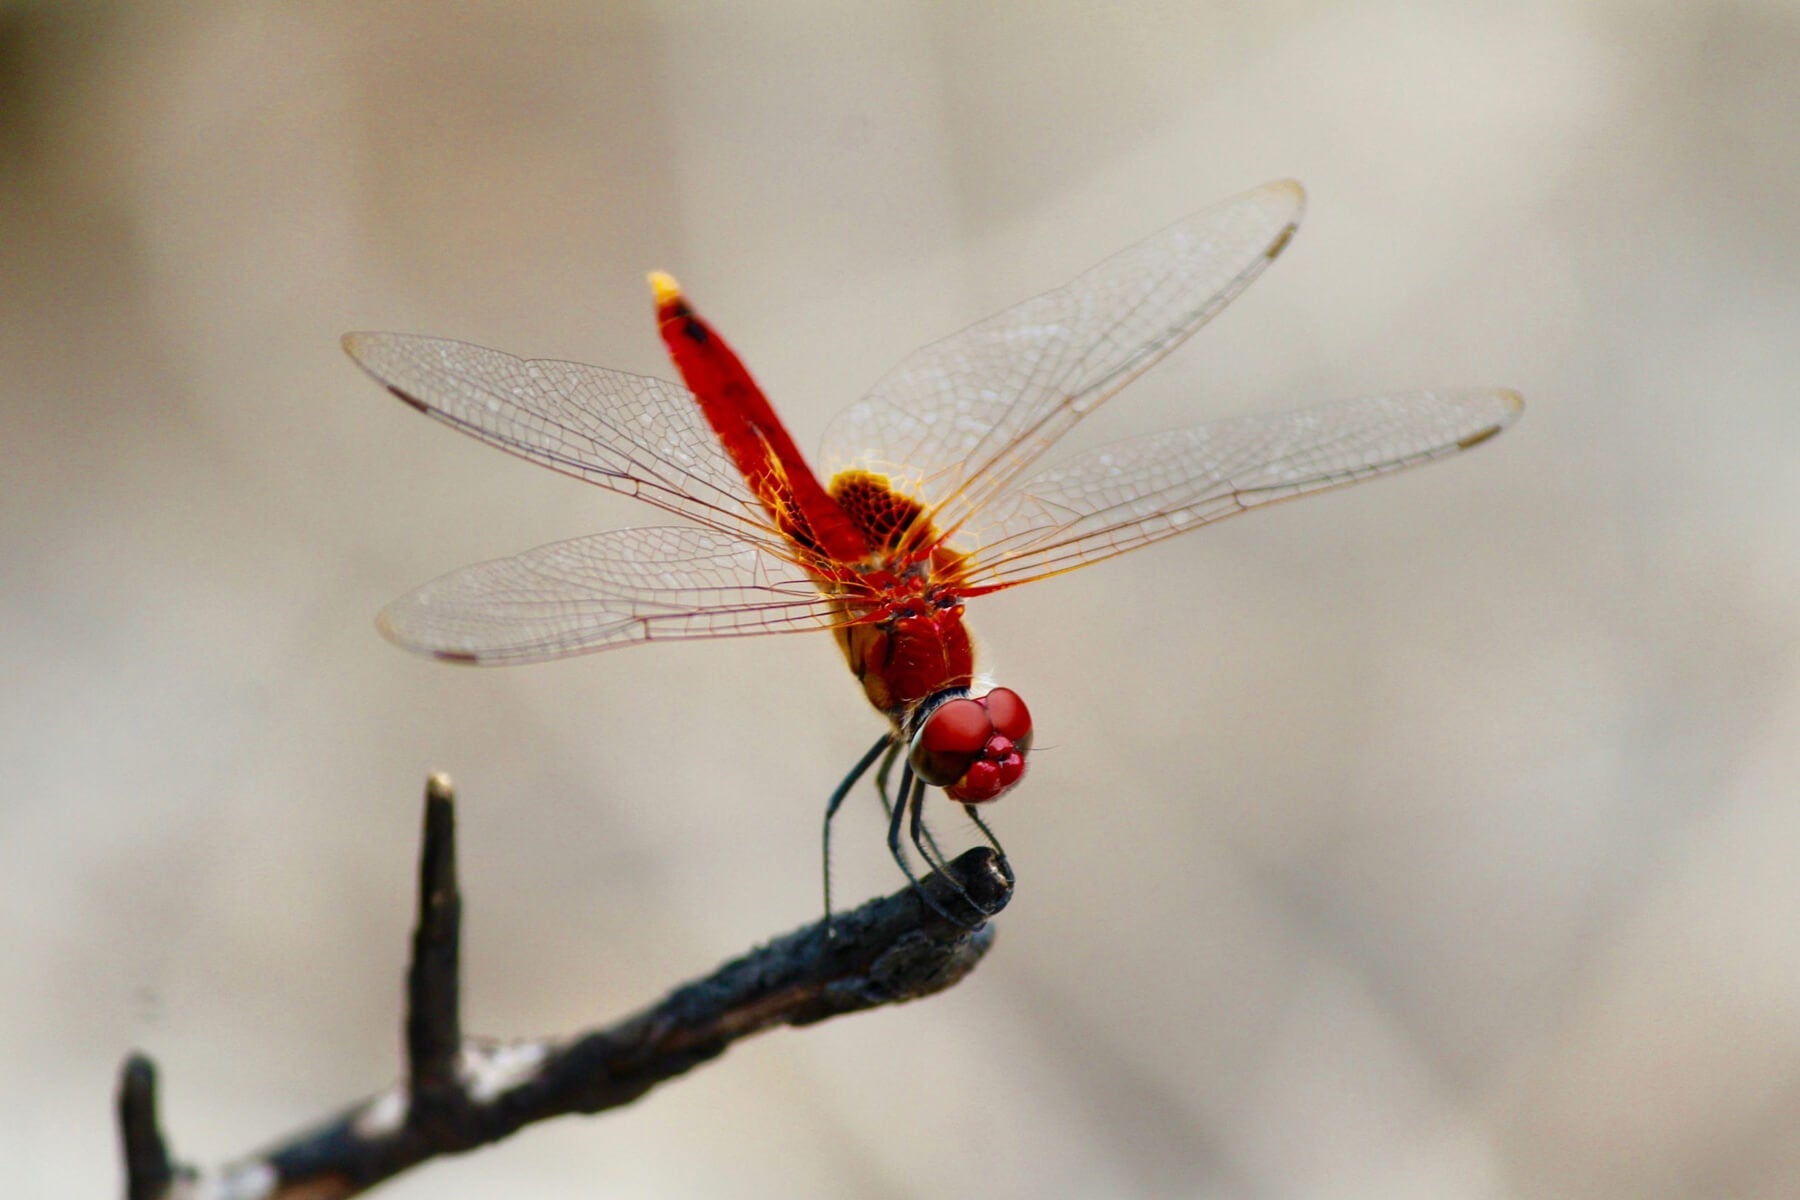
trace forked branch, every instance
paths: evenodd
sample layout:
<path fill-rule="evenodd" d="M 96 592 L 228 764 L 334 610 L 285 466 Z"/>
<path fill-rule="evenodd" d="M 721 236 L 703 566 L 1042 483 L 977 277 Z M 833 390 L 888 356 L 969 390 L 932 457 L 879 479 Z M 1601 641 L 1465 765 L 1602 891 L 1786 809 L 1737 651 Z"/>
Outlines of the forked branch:
<path fill-rule="evenodd" d="M 129 1200 L 184 1200 L 201 1197 L 318 1199 L 352 1196 L 423 1161 L 500 1141 L 529 1123 L 567 1114 L 597 1112 L 629 1103 L 659 1084 L 719 1055 L 739 1039 L 778 1025 L 799 1025 L 929 995 L 961 981 L 989 949 L 994 933 L 970 903 L 992 915 L 1010 899 L 1011 885 L 986 847 L 970 850 L 949 864 L 958 881 L 933 873 L 921 882 L 938 908 L 967 920 L 968 927 L 947 919 L 910 888 L 775 939 L 614 1025 L 564 1038 L 497 1041 L 463 1036 L 458 1007 L 461 898 L 456 880 L 453 794 L 448 778 L 435 774 L 427 785 L 417 924 L 407 979 L 405 1080 L 248 1159 L 201 1171 L 173 1162 L 157 1122 L 155 1068 L 145 1056 L 132 1055 L 122 1071 L 118 1105 Z"/>

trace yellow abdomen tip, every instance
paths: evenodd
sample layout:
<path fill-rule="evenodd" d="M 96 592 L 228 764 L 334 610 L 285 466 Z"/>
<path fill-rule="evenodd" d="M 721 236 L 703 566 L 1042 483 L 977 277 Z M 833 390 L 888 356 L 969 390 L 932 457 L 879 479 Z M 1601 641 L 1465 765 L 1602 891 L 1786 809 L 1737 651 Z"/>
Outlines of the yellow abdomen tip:
<path fill-rule="evenodd" d="M 670 275 L 661 271 L 653 271 L 647 276 L 658 307 L 681 302 L 682 293 L 679 283 Z"/>

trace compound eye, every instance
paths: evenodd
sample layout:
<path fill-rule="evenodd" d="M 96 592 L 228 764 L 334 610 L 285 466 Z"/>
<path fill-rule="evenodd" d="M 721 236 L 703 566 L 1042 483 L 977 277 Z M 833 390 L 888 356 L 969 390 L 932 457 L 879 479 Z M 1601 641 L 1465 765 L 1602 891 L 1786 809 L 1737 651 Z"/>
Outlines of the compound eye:
<path fill-rule="evenodd" d="M 1032 725 L 1029 711 L 1017 693 L 1007 688 L 993 688 L 984 699 L 988 716 L 995 731 L 1021 745 L 1029 744 L 1032 732 Z"/>
<path fill-rule="evenodd" d="M 930 785 L 946 787 L 957 782 L 981 754 L 993 732 L 993 724 L 988 711 L 980 702 L 966 698 L 957 698 L 945 702 L 929 714 L 914 737 L 909 756 L 915 772 Z"/>
<path fill-rule="evenodd" d="M 952 754 L 974 754 L 982 748 L 993 731 L 989 713 L 979 701 L 967 698 L 956 698 L 943 703 L 928 716 L 920 732 L 919 739 L 924 748 L 930 752 Z"/>

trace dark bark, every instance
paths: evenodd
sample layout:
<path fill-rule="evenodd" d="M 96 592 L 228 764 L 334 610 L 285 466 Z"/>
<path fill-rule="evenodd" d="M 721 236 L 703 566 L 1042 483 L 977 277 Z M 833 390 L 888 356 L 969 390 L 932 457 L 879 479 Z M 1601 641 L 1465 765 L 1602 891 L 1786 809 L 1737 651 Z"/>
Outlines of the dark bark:
<path fill-rule="evenodd" d="M 598 1112 L 629 1103 L 658 1085 L 718 1056 L 739 1039 L 778 1025 L 799 1025 L 929 995 L 953 985 L 970 972 L 992 944 L 993 929 L 984 922 L 1010 899 L 1011 880 L 1003 862 L 985 847 L 969 850 L 950 864 L 955 880 L 936 872 L 909 888 L 772 940 L 616 1024 L 563 1038 L 504 1041 L 463 1037 L 458 1014 L 461 899 L 456 880 L 453 795 L 448 779 L 434 775 L 427 786 L 417 921 L 407 982 L 405 1080 L 248 1159 L 203 1173 L 173 1164 L 156 1121 L 154 1066 L 142 1055 L 131 1056 L 123 1070 L 118 1104 L 129 1200 L 187 1196 L 209 1186 L 266 1184 L 257 1195 L 313 1199 L 354 1195 L 421 1162 L 497 1142 L 530 1123 L 566 1114 Z"/>

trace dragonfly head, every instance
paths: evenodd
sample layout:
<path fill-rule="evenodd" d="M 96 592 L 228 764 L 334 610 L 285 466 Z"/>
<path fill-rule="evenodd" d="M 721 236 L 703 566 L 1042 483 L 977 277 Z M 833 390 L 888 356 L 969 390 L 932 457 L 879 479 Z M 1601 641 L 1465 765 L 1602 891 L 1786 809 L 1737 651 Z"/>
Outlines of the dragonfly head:
<path fill-rule="evenodd" d="M 959 696 L 947 699 L 929 709 L 918 723 L 909 746 L 909 760 L 916 774 L 927 783 L 944 788 L 949 798 L 964 803 L 980 803 L 998 798 L 1022 779 L 1032 739 L 1031 717 L 1022 699 L 1008 688 L 995 688 L 982 697 Z"/>

